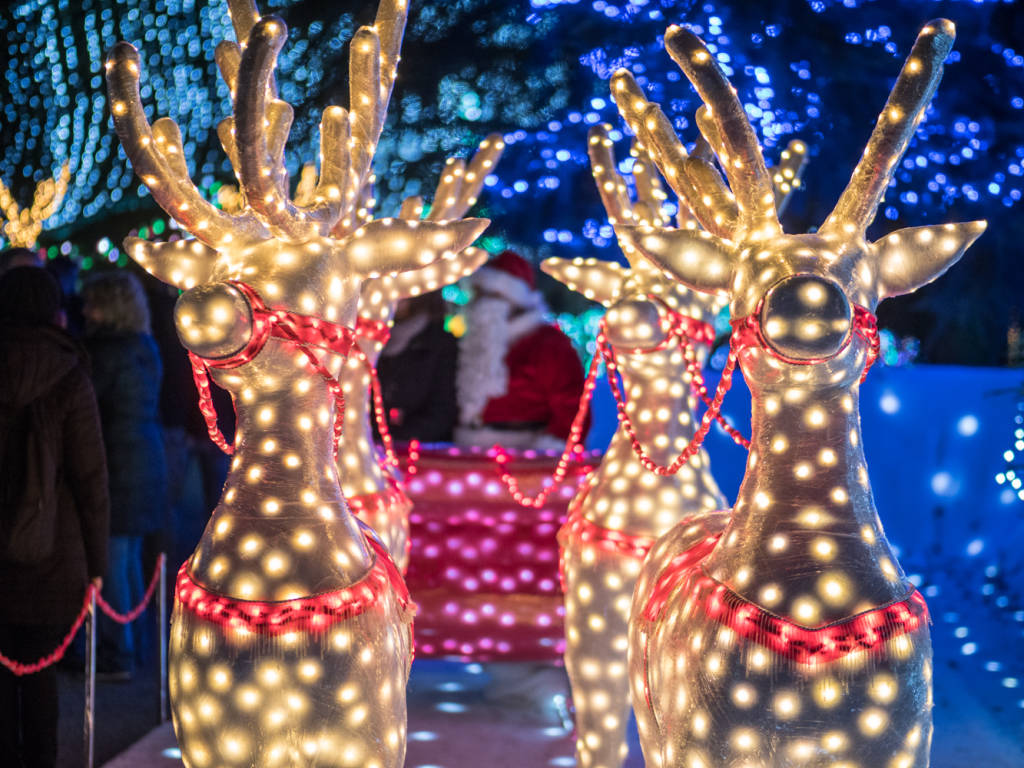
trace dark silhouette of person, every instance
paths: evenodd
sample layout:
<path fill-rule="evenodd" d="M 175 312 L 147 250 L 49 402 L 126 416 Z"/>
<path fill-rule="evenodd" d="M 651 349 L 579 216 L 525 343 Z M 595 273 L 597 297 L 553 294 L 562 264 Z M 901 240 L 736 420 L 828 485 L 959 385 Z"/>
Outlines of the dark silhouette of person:
<path fill-rule="evenodd" d="M 60 296 L 56 281 L 44 270 L 34 266 L 14 267 L 0 276 L 0 546 L 0 652 L 22 663 L 33 663 L 56 649 L 80 610 L 89 581 L 100 585 L 106 569 L 109 508 L 106 464 L 97 405 L 85 353 L 81 346 L 56 325 Z M 52 666 L 21 678 L 0 667 L 0 765 L 18 768 L 52 768 L 57 764 L 58 694 L 56 667 Z M 32 508 L 51 512 L 53 531 L 45 530 L 47 550 L 14 552 L 10 528 L 16 510 L 26 509 L 22 500 L 28 492 L 52 501 L 54 509 Z M 52 487 L 31 487 L 31 477 Z"/>

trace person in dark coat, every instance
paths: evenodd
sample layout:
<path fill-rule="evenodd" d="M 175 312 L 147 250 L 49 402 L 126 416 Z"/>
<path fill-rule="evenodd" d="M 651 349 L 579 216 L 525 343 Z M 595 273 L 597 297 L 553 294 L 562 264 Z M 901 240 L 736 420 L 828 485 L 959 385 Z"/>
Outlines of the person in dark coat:
<path fill-rule="evenodd" d="M 445 301 L 438 291 L 400 301 L 396 311 L 394 328 L 378 362 L 378 372 L 389 429 L 393 438 L 399 441 L 418 440 L 422 442 L 450 442 L 457 415 L 455 380 L 457 341 L 445 328 Z"/>
<path fill-rule="evenodd" d="M 27 409 L 44 438 L 37 441 L 49 453 L 44 463 L 55 468 L 55 529 L 51 554 L 34 563 L 13 562 L 5 555 L 0 558 L 0 652 L 22 663 L 34 663 L 57 648 L 80 611 L 89 581 L 99 585 L 106 570 L 109 509 L 106 466 L 97 406 L 84 349 L 54 324 L 59 308 L 58 284 L 42 268 L 25 266 L 10 269 L 0 279 L 0 436 L 6 447 L 0 461 L 0 483 L 7 489 L 24 473 L 26 457 L 8 455 L 6 444 L 16 421 Z M 34 674 L 18 677 L 0 666 L 0 765 L 15 768 L 52 768 L 57 762 L 58 705 L 57 673 L 54 665 Z M 7 524 L 11 508 L 0 509 L 3 522 Z"/>
<path fill-rule="evenodd" d="M 123 269 L 99 274 L 82 288 L 86 331 L 85 343 L 92 360 L 92 376 L 100 411 L 109 477 L 111 505 L 110 542 L 110 565 L 104 588 L 104 596 L 115 610 L 124 614 L 142 600 L 146 578 L 142 570 L 143 537 L 165 529 L 167 504 L 167 470 L 158 410 L 162 365 L 156 344 L 151 334 L 148 303 L 138 279 Z M 138 648 L 135 625 L 119 625 L 105 616 L 100 618 L 100 645 L 97 655 L 98 674 L 109 680 L 130 678 Z"/>

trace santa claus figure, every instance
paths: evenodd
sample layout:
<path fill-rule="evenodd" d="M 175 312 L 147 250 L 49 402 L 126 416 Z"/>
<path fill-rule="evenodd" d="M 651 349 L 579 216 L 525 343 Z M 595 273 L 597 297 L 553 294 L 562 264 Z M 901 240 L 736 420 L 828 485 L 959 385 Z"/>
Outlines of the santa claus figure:
<path fill-rule="evenodd" d="M 474 297 L 466 312 L 467 331 L 460 341 L 456 384 L 459 408 L 459 425 L 455 431 L 455 442 L 465 445 L 558 450 L 564 448 L 582 394 L 584 378 L 581 362 L 567 335 L 544 320 L 544 303 L 536 287 L 536 275 L 530 262 L 512 251 L 505 251 L 480 268 L 470 279 Z"/>

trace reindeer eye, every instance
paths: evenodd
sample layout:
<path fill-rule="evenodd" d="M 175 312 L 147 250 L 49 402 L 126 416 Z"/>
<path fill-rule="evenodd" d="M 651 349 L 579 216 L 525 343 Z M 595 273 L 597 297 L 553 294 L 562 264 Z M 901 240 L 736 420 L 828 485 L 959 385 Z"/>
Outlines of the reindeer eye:
<path fill-rule="evenodd" d="M 845 344 L 851 329 L 852 307 L 842 290 L 834 281 L 805 274 L 787 277 L 772 287 L 765 296 L 760 318 L 762 333 L 766 342 L 776 351 L 787 358 L 807 361 L 829 357 L 837 353 Z"/>
<path fill-rule="evenodd" d="M 253 313 L 248 301 L 236 288 L 226 283 L 194 287 L 184 292 L 179 298 L 175 307 L 175 321 L 180 340 L 188 349 L 203 358 L 216 359 L 229 357 L 245 347 L 251 337 L 253 328 Z"/>

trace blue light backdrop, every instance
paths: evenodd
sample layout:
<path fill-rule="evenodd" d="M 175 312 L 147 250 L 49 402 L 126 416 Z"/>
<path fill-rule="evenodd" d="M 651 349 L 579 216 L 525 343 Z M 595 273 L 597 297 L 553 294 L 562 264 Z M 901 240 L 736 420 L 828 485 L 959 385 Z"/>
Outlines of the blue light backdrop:
<path fill-rule="evenodd" d="M 607 79 L 617 66 L 628 66 L 670 114 L 684 140 L 693 141 L 696 98 L 664 51 L 659 39 L 668 23 L 691 23 L 706 38 L 735 84 L 772 160 L 783 142 L 798 135 L 812 146 L 805 193 L 796 197 L 785 218 L 790 229 L 804 231 L 822 222 L 848 178 L 917 30 L 927 19 L 944 14 L 958 22 L 959 37 L 938 96 L 909 151 L 873 229 L 875 236 L 898 226 L 987 217 L 991 230 L 943 281 L 919 294 L 882 305 L 882 325 L 922 339 L 922 355 L 935 362 L 1001 363 L 1006 328 L 1024 293 L 1015 237 L 1024 153 L 1024 55 L 1012 46 L 1024 38 L 1022 14 L 1007 0 L 769 0 L 759 3 L 682 0 L 451 0 L 414 0 L 398 86 L 376 165 L 381 210 L 392 213 L 405 195 L 431 192 L 441 163 L 449 153 L 467 154 L 489 130 L 505 132 L 510 147 L 480 206 L 496 221 L 484 243 L 493 250 L 510 243 L 538 258 L 546 254 L 620 256 L 592 185 L 585 153 L 586 129 L 600 120 L 622 126 L 608 96 Z M 35 182 L 69 160 L 74 178 L 67 203 L 49 223 L 42 242 L 91 259 L 102 236 L 115 246 L 132 227 L 148 226 L 159 213 L 134 178 L 111 130 L 102 80 L 102 55 L 118 38 L 132 41 L 144 51 L 143 96 L 151 115 L 171 115 L 181 123 L 195 178 L 205 189 L 234 180 L 213 130 L 229 104 L 213 62 L 213 44 L 230 34 L 225 2 L 191 0 L 34 0 L 9 4 L 0 14 L 0 40 L 5 41 L 0 98 L 0 176 L 25 204 Z M 347 43 L 354 24 L 371 21 L 375 3 L 275 0 L 260 7 L 284 16 L 293 34 L 280 62 L 282 93 L 297 109 L 288 158 L 292 173 L 315 154 L 318 111 L 331 100 L 346 103 Z"/>

